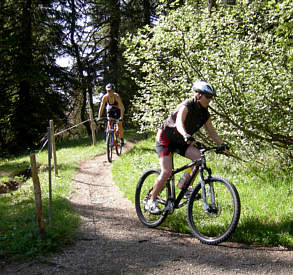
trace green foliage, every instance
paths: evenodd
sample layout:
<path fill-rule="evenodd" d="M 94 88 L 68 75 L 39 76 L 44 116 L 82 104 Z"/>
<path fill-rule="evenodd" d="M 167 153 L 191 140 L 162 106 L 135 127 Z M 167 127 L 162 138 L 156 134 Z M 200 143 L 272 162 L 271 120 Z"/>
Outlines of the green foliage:
<path fill-rule="evenodd" d="M 0 18 L 0 39 L 1 43 L 0 52 L 0 88 L 2 98 L 0 104 L 0 155 L 2 156 L 6 153 L 17 153 L 26 151 L 28 147 L 33 148 L 43 136 L 47 129 L 49 119 L 54 119 L 55 125 L 59 125 L 65 121 L 65 114 L 68 108 L 67 88 L 69 76 L 55 64 L 55 57 L 59 49 L 60 43 L 63 39 L 62 24 L 56 22 L 52 25 L 52 17 L 57 16 L 58 12 L 55 10 L 54 1 L 47 1 L 45 8 L 39 1 L 22 1 L 1 1 Z M 61 88 L 64 93 L 59 93 Z"/>
<path fill-rule="evenodd" d="M 123 40 L 127 48 L 124 56 L 128 61 L 128 68 L 140 89 L 139 93 L 133 100 L 133 107 L 134 119 L 139 124 L 142 131 L 146 129 L 156 129 L 174 108 L 177 104 L 188 97 L 193 96 L 190 90 L 191 84 L 195 79 L 205 79 L 214 85 L 218 92 L 218 96 L 211 106 L 211 110 L 216 127 L 226 140 L 232 144 L 234 148 L 243 151 L 249 147 L 252 154 L 263 147 L 268 146 L 278 148 L 278 152 L 283 158 L 283 163 L 288 164 L 292 158 L 293 133 L 292 116 L 292 42 L 291 32 L 292 26 L 292 1 L 287 0 L 280 2 L 272 1 L 264 3 L 255 2 L 249 6 L 221 7 L 210 15 L 206 10 L 200 9 L 196 10 L 190 6 L 179 9 L 160 19 L 154 29 L 146 28 L 139 31 L 137 35 L 131 35 Z M 143 78 L 137 78 L 135 74 L 138 70 L 143 74 Z M 140 112 L 142 104 L 145 111 Z"/>
<path fill-rule="evenodd" d="M 46 132 L 49 120 L 53 119 L 57 127 L 62 129 L 88 119 L 86 104 L 88 94 L 91 107 L 94 90 L 104 93 L 104 87 L 107 82 L 114 82 L 126 108 L 126 120 L 128 117 L 128 104 L 136 90 L 136 85 L 130 79 L 128 73 L 123 69 L 124 60 L 121 55 L 124 50 L 119 38 L 129 31 L 134 32 L 136 28 L 152 24 L 155 20 L 158 1 L 134 1 L 104 0 L 88 1 L 84 0 L 76 1 L 58 1 L 54 0 L 38 1 L 17 0 L 19 1 L 3 0 L 0 4 L 0 87 L 1 92 L 0 111 L 0 155 L 24 152 L 28 148 L 33 149 L 39 142 Z M 62 67 L 57 64 L 64 60 L 69 61 L 72 65 Z M 89 134 L 90 130 L 89 124 L 84 124 Z"/>
<path fill-rule="evenodd" d="M 293 224 L 292 220 L 293 210 L 292 204 L 293 196 L 293 189 L 292 180 L 293 176 L 292 169 L 287 171 L 281 171 L 278 159 L 276 159 L 268 152 L 263 152 L 263 158 L 270 166 L 265 168 L 263 165 L 253 161 L 247 162 L 242 162 L 232 158 L 228 158 L 222 155 L 211 154 L 207 155 L 208 166 L 212 168 L 213 174 L 221 175 L 228 179 L 235 184 L 240 196 L 241 204 L 241 215 L 239 224 L 232 236 L 232 241 L 250 244 L 259 244 L 267 246 L 278 246 L 293 247 Z M 150 136 L 149 138 L 135 145 L 133 149 L 120 157 L 113 165 L 112 171 L 114 180 L 124 194 L 134 203 L 136 186 L 139 178 L 145 170 L 159 167 L 158 158 L 154 150 L 154 136 Z M 186 207 L 183 207 L 167 217 L 164 225 L 177 232 L 190 233 L 186 219 Z M 175 167 L 179 167 L 189 161 L 175 154 L 174 159 Z M 176 177 L 176 181 L 181 177 Z"/>

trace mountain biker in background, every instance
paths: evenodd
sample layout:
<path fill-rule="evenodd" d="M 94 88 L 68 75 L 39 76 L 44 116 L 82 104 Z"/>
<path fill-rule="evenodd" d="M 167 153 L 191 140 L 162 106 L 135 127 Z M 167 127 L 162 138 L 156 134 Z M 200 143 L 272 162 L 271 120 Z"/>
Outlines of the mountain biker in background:
<path fill-rule="evenodd" d="M 100 120 L 104 111 L 104 109 L 106 104 L 106 108 L 107 118 L 110 119 L 118 119 L 120 120 L 118 124 L 118 129 L 121 141 L 121 145 L 124 145 L 124 141 L 123 136 L 124 136 L 124 132 L 122 124 L 122 120 L 124 115 L 124 106 L 120 97 L 119 94 L 114 92 L 115 88 L 114 84 L 110 83 L 108 83 L 105 87 L 107 93 L 103 96 L 98 113 L 98 120 Z"/>
<path fill-rule="evenodd" d="M 196 132 L 203 126 L 210 138 L 226 153 L 228 153 L 229 148 L 218 135 L 212 124 L 209 111 L 208 110 L 209 103 L 216 94 L 215 88 L 210 84 L 204 81 L 195 81 L 192 87 L 192 91 L 196 93 L 194 98 L 187 99 L 177 106 L 176 108 L 167 119 L 157 133 L 155 146 L 159 159 L 161 170 L 160 174 L 155 182 L 150 199 L 146 203 L 145 209 L 152 214 L 160 214 L 160 210 L 157 205 L 156 199 L 158 195 L 164 187 L 168 178 L 170 177 L 172 170 L 172 154 L 177 153 L 194 161 L 195 160 L 200 159 L 200 150 L 192 145 L 196 144 L 200 146 L 200 143 L 196 142 L 192 135 Z"/>

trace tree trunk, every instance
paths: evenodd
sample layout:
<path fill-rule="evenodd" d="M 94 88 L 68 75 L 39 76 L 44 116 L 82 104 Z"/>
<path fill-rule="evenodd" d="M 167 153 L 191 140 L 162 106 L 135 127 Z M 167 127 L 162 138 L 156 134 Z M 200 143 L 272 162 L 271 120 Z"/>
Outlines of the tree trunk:
<path fill-rule="evenodd" d="M 150 20 L 151 14 L 151 10 L 150 1 L 148 0 L 143 0 L 144 14 L 144 25 L 149 25 L 151 24 Z"/>
<path fill-rule="evenodd" d="M 26 0 L 23 4 L 22 11 L 21 26 L 19 46 L 19 56 L 17 61 L 16 70 L 16 74 L 19 80 L 18 95 L 19 96 L 18 101 L 16 105 L 15 115 L 14 120 L 15 118 L 15 138 L 18 144 L 15 146 L 23 147 L 23 149 L 27 149 L 33 139 L 32 133 L 30 127 L 31 122 L 33 121 L 31 116 L 32 114 L 32 99 L 31 95 L 32 91 L 32 86 L 31 79 L 33 63 L 32 48 L 32 22 L 31 18 L 32 8 L 32 0 Z"/>
<path fill-rule="evenodd" d="M 211 11 L 214 6 L 216 8 L 217 7 L 216 0 L 208 0 L 208 7 L 209 13 L 213 12 Z"/>
<path fill-rule="evenodd" d="M 120 20 L 121 22 L 120 15 L 120 1 L 118 0 L 111 0 L 111 8 L 112 6 L 110 13 L 110 29 L 109 33 L 110 37 L 109 46 L 109 65 L 108 63 L 109 69 L 109 82 L 112 82 L 116 84 L 119 77 L 120 72 L 119 69 L 119 42 Z"/>
<path fill-rule="evenodd" d="M 81 100 L 81 108 L 80 117 L 82 122 L 88 119 L 86 115 L 86 97 L 87 99 L 86 92 L 87 82 L 84 73 L 85 68 L 84 67 L 84 62 L 82 62 L 82 57 L 81 55 L 79 46 L 75 39 L 76 30 L 77 14 L 75 2 L 75 0 L 71 0 L 71 3 L 70 1 L 72 15 L 71 16 L 71 30 L 70 30 L 72 49 L 73 55 L 76 59 L 77 72 L 78 80 L 78 90 L 82 93 Z M 88 135 L 90 135 L 91 131 L 90 124 L 88 123 L 83 124 L 85 125 Z"/>

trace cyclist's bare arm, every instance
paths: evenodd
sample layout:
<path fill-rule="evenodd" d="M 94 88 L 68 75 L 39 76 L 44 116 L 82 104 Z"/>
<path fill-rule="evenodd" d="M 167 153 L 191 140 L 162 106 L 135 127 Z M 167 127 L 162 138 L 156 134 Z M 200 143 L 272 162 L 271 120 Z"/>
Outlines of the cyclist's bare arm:
<path fill-rule="evenodd" d="M 98 120 L 101 119 L 105 106 L 105 105 L 107 101 L 107 95 L 106 95 L 104 96 L 103 96 L 101 104 L 99 109 L 98 116 Z"/>
<path fill-rule="evenodd" d="M 184 126 L 184 122 L 187 116 L 188 112 L 188 108 L 185 106 L 181 106 L 178 112 L 176 120 L 176 127 L 179 133 L 184 137 L 187 135 L 188 135 Z M 187 141 L 187 144 L 192 144 L 195 142 L 189 141 Z"/>
<path fill-rule="evenodd" d="M 184 126 L 184 122 L 186 118 L 188 111 L 188 110 L 186 106 L 182 106 L 179 110 L 177 115 L 176 122 L 176 127 L 179 133 L 183 136 L 185 136 L 187 134 Z"/>
<path fill-rule="evenodd" d="M 222 139 L 219 137 L 215 129 L 212 124 L 210 117 L 207 122 L 203 126 L 206 131 L 211 139 L 219 146 L 223 143 Z"/>
<path fill-rule="evenodd" d="M 123 119 L 125 109 L 122 101 L 120 96 L 119 95 L 118 93 L 116 97 L 118 104 L 118 106 L 121 112 L 121 119 Z"/>

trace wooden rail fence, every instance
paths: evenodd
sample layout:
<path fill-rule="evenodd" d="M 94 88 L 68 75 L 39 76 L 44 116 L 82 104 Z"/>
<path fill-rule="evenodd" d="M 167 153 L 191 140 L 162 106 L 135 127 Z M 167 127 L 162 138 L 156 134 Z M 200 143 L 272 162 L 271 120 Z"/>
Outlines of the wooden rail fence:
<path fill-rule="evenodd" d="M 44 143 L 39 153 L 45 147 L 46 143 L 48 147 L 48 162 L 49 184 L 49 225 L 52 225 L 52 181 L 51 172 L 52 168 L 51 161 L 53 154 L 54 167 L 55 177 L 59 176 L 58 170 L 56 148 L 55 137 L 69 130 L 87 122 L 90 121 L 91 130 L 92 136 L 92 144 L 95 145 L 96 143 L 95 128 L 95 124 L 93 114 L 91 108 L 89 112 L 90 117 L 88 120 L 81 122 L 71 127 L 61 131 L 57 133 L 54 133 L 54 124 L 53 120 L 49 120 L 49 126 L 47 129 L 47 138 Z M 45 225 L 43 216 L 42 205 L 42 201 L 41 188 L 39 179 L 37 171 L 36 159 L 35 154 L 30 154 L 30 166 L 31 170 L 34 189 L 35 200 L 37 216 L 37 223 L 40 239 L 44 240 L 45 236 Z"/>

